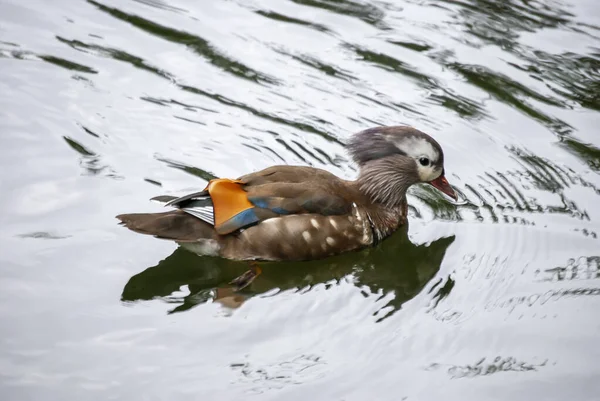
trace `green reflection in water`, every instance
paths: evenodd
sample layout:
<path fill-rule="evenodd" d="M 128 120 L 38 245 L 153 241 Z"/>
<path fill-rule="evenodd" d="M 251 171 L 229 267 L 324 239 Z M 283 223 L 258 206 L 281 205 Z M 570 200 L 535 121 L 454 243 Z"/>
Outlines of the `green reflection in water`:
<path fill-rule="evenodd" d="M 38 56 L 43 60 L 47 62 L 67 69 L 85 73 L 97 74 L 97 71 L 92 68 L 61 58 L 55 56 L 47 55 Z"/>
<path fill-rule="evenodd" d="M 369 24 L 385 30 L 390 29 L 383 20 L 385 16 L 384 12 L 376 6 L 366 3 L 362 3 L 345 0 L 290 0 L 293 2 L 299 4 L 316 8 L 320 8 L 335 13 L 357 18 Z"/>
<path fill-rule="evenodd" d="M 476 119 L 481 118 L 487 115 L 484 111 L 483 106 L 463 96 L 456 94 L 437 80 L 430 76 L 421 72 L 415 67 L 405 62 L 383 53 L 375 52 L 369 50 L 355 45 L 346 44 L 345 47 L 355 52 L 359 59 L 384 70 L 400 74 L 416 83 L 420 87 L 426 89 L 431 93 L 428 98 L 428 101 L 442 106 L 455 112 L 463 118 Z"/>
<path fill-rule="evenodd" d="M 106 6 L 92 0 L 87 0 L 90 4 L 118 19 L 128 23 L 146 32 L 166 40 L 184 45 L 199 55 L 203 57 L 212 64 L 226 72 L 241 78 L 247 79 L 258 83 L 277 84 L 277 80 L 264 74 L 254 70 L 240 62 L 232 59 L 226 56 L 220 52 L 206 40 L 196 35 L 159 24 L 135 15 L 126 13 L 118 9 Z"/>
<path fill-rule="evenodd" d="M 184 91 L 208 98 L 223 105 L 243 110 L 257 117 L 286 126 L 291 127 L 303 132 L 313 133 L 320 136 L 328 141 L 343 145 L 343 142 L 338 139 L 333 135 L 322 130 L 311 124 L 287 119 L 276 115 L 265 112 L 241 102 L 231 99 L 218 93 L 214 93 L 191 86 L 178 83 L 176 77 L 169 73 L 152 65 L 143 59 L 139 57 L 118 49 L 82 42 L 78 40 L 70 40 L 56 35 L 57 40 L 77 50 L 84 52 L 93 51 L 119 61 L 125 62 L 137 68 L 154 74 L 160 77 L 168 80 Z M 152 99 L 144 96 L 144 100 L 158 102 L 162 107 L 168 102 L 182 105 L 182 103 L 172 99 L 168 100 Z M 200 109 L 204 109 L 198 106 L 186 105 L 186 107 L 195 107 Z"/>
<path fill-rule="evenodd" d="M 569 151 L 571 153 L 577 156 L 586 162 L 590 168 L 596 171 L 600 171 L 600 149 L 599 149 L 591 144 L 587 144 L 580 141 L 574 138 L 568 137 L 563 137 L 560 143 L 562 147 Z"/>
<path fill-rule="evenodd" d="M 298 25 L 305 26 L 315 29 L 322 32 L 331 32 L 328 28 L 323 25 L 314 23 L 300 19 L 284 15 L 276 12 L 270 11 L 256 10 L 255 12 L 260 15 L 267 18 L 279 21 Z"/>

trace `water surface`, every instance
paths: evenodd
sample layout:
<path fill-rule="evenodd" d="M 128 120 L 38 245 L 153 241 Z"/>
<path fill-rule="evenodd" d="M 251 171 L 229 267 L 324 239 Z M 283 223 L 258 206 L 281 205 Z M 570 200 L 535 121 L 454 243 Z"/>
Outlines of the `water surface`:
<path fill-rule="evenodd" d="M 163 400 L 167 399 L 414 400 L 594 400 L 599 393 L 600 223 L 600 8 L 595 0 L 537 1 L 445 0 L 441 1 L 283 0 L 243 1 L 127 0 L 28 1 L 0 0 L 0 391 L 3 400 Z M 226 283 L 248 268 L 244 263 L 198 257 L 168 242 L 136 234 L 118 226 L 114 216 L 123 212 L 164 210 L 149 197 L 199 190 L 214 176 L 234 177 L 275 164 L 311 165 L 350 179 L 357 173 L 343 148 L 350 134 L 375 125 L 410 124 L 433 135 L 445 149 L 447 175 L 463 198 L 455 205 L 430 188 L 416 187 L 410 191 L 410 224 L 377 247 L 320 261 L 265 264 L 263 274 L 244 293 L 233 293 Z"/>

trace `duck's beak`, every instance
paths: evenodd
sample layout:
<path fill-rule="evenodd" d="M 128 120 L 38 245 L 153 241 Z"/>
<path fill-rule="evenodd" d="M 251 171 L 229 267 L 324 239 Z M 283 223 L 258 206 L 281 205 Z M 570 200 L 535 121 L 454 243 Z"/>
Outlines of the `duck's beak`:
<path fill-rule="evenodd" d="M 428 183 L 430 184 L 434 187 L 452 198 L 453 198 L 456 202 L 458 198 L 456 193 L 452 187 L 450 185 L 444 175 L 445 174 L 442 174 L 436 179 Z"/>

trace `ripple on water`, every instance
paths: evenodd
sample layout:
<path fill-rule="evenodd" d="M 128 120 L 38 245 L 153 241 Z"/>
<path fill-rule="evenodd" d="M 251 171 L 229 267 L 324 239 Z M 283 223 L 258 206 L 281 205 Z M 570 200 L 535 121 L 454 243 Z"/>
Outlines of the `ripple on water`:
<path fill-rule="evenodd" d="M 330 0 L 291 0 L 292 2 L 306 6 L 323 9 L 335 13 L 352 17 L 357 18 L 380 29 L 385 30 L 390 29 L 384 21 L 385 13 L 381 9 L 374 5 L 345 0 L 338 0 L 334 1 Z"/>
<path fill-rule="evenodd" d="M 491 360 L 487 360 L 487 358 L 483 358 L 477 362 L 471 365 L 467 365 L 459 366 L 455 365 L 439 364 L 435 363 L 427 367 L 427 370 L 431 370 L 446 369 L 448 374 L 452 379 L 461 378 L 471 378 L 506 372 L 535 372 L 544 367 L 548 364 L 548 359 L 538 363 L 532 363 L 520 361 L 513 357 L 507 357 L 503 358 L 499 356 Z"/>
<path fill-rule="evenodd" d="M 116 8 L 112 8 L 92 0 L 87 1 L 95 6 L 100 10 L 109 14 L 115 18 L 130 24 L 142 30 L 166 40 L 185 45 L 190 50 L 203 57 L 213 65 L 233 75 L 259 83 L 270 84 L 277 84 L 277 80 L 253 69 L 236 60 L 228 57 L 218 50 L 206 40 L 196 35 L 159 24 L 136 15 L 127 13 Z"/>

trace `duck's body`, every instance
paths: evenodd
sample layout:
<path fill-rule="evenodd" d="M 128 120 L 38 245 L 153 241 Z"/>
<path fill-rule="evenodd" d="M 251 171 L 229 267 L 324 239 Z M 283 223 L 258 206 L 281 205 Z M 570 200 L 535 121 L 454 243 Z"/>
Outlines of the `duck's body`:
<path fill-rule="evenodd" d="M 324 170 L 309 167 L 293 166 L 275 166 L 233 180 L 219 179 L 211 181 L 207 190 L 192 195 L 172 200 L 167 204 L 181 209 L 158 214 L 131 214 L 118 216 L 126 226 L 135 231 L 177 241 L 187 248 L 199 254 L 225 257 L 230 259 L 291 260 L 317 259 L 371 245 L 387 236 L 405 221 L 405 202 L 389 210 L 371 202 L 360 190 L 355 182 L 343 180 Z M 225 222 L 215 221 L 215 203 L 223 209 L 228 209 L 239 213 L 237 219 L 224 217 Z M 236 200 L 236 193 L 243 195 Z"/>
<path fill-rule="evenodd" d="M 427 181 L 450 196 L 456 196 L 443 176 L 443 155 L 440 147 L 431 137 L 410 127 L 380 127 L 358 133 L 349 145 L 350 151 L 361 169 L 358 179 L 354 181 L 343 180 L 324 170 L 298 166 L 275 166 L 240 177 L 236 180 L 218 179 L 210 181 L 205 190 L 176 199 L 170 198 L 167 204 L 177 209 L 163 213 L 118 215 L 123 224 L 134 231 L 176 241 L 196 253 L 239 260 L 302 260 L 317 259 L 373 245 L 390 235 L 406 222 L 407 207 L 406 191 L 411 184 Z"/>

